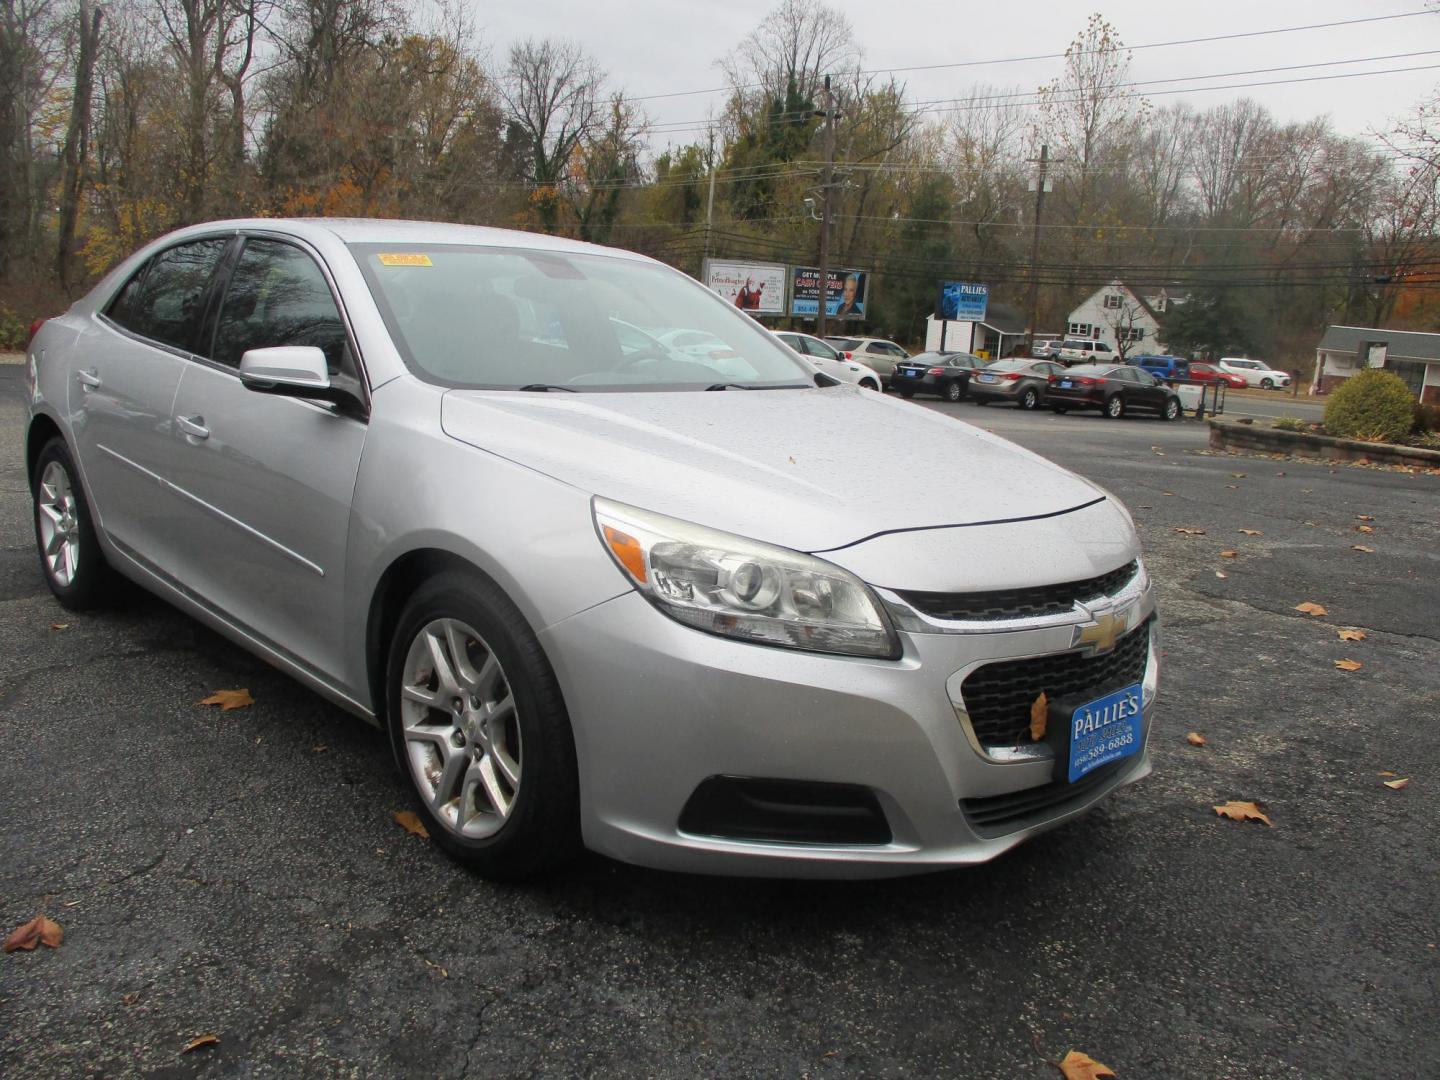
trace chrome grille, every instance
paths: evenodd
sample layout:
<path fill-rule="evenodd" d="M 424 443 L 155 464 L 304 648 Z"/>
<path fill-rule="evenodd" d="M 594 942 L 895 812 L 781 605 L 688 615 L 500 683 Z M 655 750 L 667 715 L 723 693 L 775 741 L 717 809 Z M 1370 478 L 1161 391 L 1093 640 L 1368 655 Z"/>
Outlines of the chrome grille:
<path fill-rule="evenodd" d="M 1113 595 L 1131 581 L 1138 571 L 1138 561 L 1132 561 L 1114 570 L 1090 579 L 1043 586 L 967 593 L 899 592 L 899 596 L 916 609 L 933 618 L 948 620 L 992 620 L 1025 618 L 1070 613 L 1077 601 L 1089 601 Z"/>

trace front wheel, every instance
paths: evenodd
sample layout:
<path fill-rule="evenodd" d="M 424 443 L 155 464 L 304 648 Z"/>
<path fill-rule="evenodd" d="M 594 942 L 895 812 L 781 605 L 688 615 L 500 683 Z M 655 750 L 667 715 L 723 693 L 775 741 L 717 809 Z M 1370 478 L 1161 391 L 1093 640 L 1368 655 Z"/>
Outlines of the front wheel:
<path fill-rule="evenodd" d="M 1018 402 L 1020 408 L 1027 411 L 1037 409 L 1039 402 L 1039 393 L 1034 387 L 1030 387 L 1023 392 Z"/>
<path fill-rule="evenodd" d="M 1123 417 L 1125 410 L 1125 405 L 1121 394 L 1114 394 L 1106 402 L 1104 408 L 1104 413 L 1108 418 L 1117 419 Z"/>
<path fill-rule="evenodd" d="M 946 384 L 943 389 L 942 395 L 945 400 L 952 403 L 958 402 L 965 396 L 964 391 L 959 381 L 953 381 Z"/>
<path fill-rule="evenodd" d="M 1269 390 L 1269 389 L 1273 389 L 1274 385 L 1273 379 L 1266 377 L 1261 380 L 1260 384 L 1261 388 Z"/>
<path fill-rule="evenodd" d="M 55 437 L 43 447 L 36 463 L 32 484 L 34 527 L 38 551 L 47 585 L 60 603 L 70 610 L 85 610 L 102 604 L 114 583 L 114 573 L 106 562 L 93 526 L 91 515 L 67 446 L 61 438 Z"/>
<path fill-rule="evenodd" d="M 432 838 L 453 857 L 489 877 L 509 880 L 565 862 L 579 849 L 578 785 L 573 736 L 555 676 L 536 638 L 516 608 L 493 583 L 474 573 L 446 572 L 421 585 L 405 605 L 392 638 L 387 669 L 387 722 L 392 748 L 418 810 Z"/>
<path fill-rule="evenodd" d="M 1166 402 L 1162 415 L 1163 419 L 1167 421 L 1173 421 L 1179 417 L 1181 409 L 1178 399 L 1170 398 Z"/>
<path fill-rule="evenodd" d="M 879 392 L 880 389 L 879 385 L 874 380 L 866 379 L 862 379 L 859 384 L 861 388 Z"/>

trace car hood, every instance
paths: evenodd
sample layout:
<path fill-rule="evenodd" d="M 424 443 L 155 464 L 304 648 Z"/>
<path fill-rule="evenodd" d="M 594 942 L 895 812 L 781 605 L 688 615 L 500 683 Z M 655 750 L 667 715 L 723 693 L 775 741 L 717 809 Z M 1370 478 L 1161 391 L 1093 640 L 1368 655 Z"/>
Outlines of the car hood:
<path fill-rule="evenodd" d="M 448 436 L 606 498 L 798 550 L 819 551 L 843 547 L 882 533 L 1041 517 L 1065 513 L 1106 498 L 1098 488 L 1025 449 L 943 414 L 848 387 L 797 390 L 566 394 L 451 390 L 442 398 L 442 428 Z"/>

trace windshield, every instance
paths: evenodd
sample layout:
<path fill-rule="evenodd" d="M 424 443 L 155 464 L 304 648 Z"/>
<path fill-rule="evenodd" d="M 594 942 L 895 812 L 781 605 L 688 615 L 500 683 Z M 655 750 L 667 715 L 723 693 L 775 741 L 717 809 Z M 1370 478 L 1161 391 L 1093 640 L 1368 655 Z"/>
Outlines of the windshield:
<path fill-rule="evenodd" d="M 615 257 L 502 248 L 411 243 L 351 245 L 397 348 L 412 370 L 429 381 L 457 387 L 508 389 L 561 387 L 570 390 L 686 390 L 718 386 L 814 386 L 814 373 L 758 324 L 691 279 L 666 267 Z"/>

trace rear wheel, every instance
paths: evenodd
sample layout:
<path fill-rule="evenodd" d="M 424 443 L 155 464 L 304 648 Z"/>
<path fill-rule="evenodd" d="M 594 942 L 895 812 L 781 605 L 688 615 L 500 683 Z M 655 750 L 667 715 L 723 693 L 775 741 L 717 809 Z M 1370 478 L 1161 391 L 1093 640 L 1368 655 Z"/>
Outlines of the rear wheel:
<path fill-rule="evenodd" d="M 1273 379 L 1266 377 L 1261 379 L 1260 386 L 1264 389 L 1273 389 L 1274 385 Z"/>
<path fill-rule="evenodd" d="M 435 842 L 458 860 L 493 878 L 518 878 L 565 861 L 579 849 L 578 783 L 572 732 L 557 682 L 541 647 L 519 612 L 494 584 L 476 574 L 446 572 L 421 585 L 404 607 L 391 643 L 387 672 L 387 724 L 396 760 L 406 777 L 418 812 Z"/>
<path fill-rule="evenodd" d="M 1162 418 L 1167 421 L 1173 421 L 1179 417 L 1181 410 L 1180 404 L 1178 400 L 1174 398 L 1167 399 L 1162 414 Z"/>
<path fill-rule="evenodd" d="M 879 392 L 880 388 L 876 381 L 869 379 L 862 379 L 859 384 L 861 388 Z"/>
<path fill-rule="evenodd" d="M 60 603 L 70 610 L 85 610 L 102 604 L 115 583 L 115 574 L 106 562 L 94 529 L 89 509 L 67 446 L 61 438 L 55 437 L 41 449 L 32 479 L 34 525 L 38 551 L 47 585 Z"/>
<path fill-rule="evenodd" d="M 1108 418 L 1117 419 L 1123 417 L 1125 410 L 1125 404 L 1121 394 L 1115 394 L 1106 400 L 1104 407 L 1104 413 Z"/>
<path fill-rule="evenodd" d="M 1033 386 L 1025 390 L 1021 395 L 1018 402 L 1019 406 L 1022 410 L 1033 410 L 1039 406 L 1039 393 Z"/>
<path fill-rule="evenodd" d="M 942 395 L 945 400 L 952 403 L 958 402 L 965 396 L 964 391 L 959 381 L 948 382 L 943 388 Z"/>

